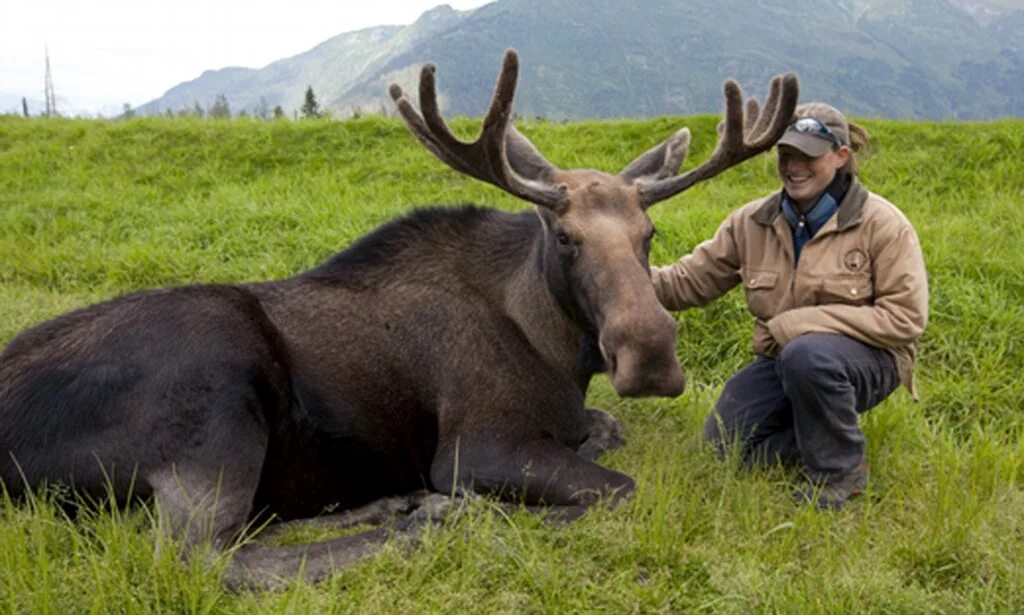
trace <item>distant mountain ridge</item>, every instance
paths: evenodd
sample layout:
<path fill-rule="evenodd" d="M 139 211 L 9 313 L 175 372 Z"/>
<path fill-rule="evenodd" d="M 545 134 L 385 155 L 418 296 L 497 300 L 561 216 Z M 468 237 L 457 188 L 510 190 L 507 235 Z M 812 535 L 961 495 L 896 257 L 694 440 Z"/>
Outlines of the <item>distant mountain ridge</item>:
<path fill-rule="evenodd" d="M 518 49 L 522 63 L 516 110 L 520 115 L 562 119 L 637 117 L 717 111 L 722 107 L 721 82 L 734 77 L 759 97 L 772 75 L 793 70 L 801 77 L 802 100 L 825 99 L 855 115 L 937 119 L 978 119 L 1024 115 L 1024 0 L 633 0 L 499 0 L 464 13 L 443 5 L 428 11 L 410 26 L 381 26 L 338 35 L 299 55 L 257 69 L 231 68 L 204 72 L 198 79 L 178 85 L 136 111 L 151 114 L 209 104 L 222 93 L 234 111 L 280 106 L 290 113 L 301 105 L 306 86 L 312 86 L 322 104 L 338 116 L 391 111 L 387 85 L 395 81 L 414 91 L 420 65 L 428 61 L 436 63 L 442 105 L 448 115 L 481 115 L 488 101 L 504 48 Z"/>

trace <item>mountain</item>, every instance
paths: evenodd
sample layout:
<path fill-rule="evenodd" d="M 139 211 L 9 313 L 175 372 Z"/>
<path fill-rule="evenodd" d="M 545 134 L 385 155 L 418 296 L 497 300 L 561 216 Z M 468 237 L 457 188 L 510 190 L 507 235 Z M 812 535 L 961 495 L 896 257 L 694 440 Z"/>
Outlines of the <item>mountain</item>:
<path fill-rule="evenodd" d="M 733 76 L 759 97 L 772 75 L 793 70 L 801 77 L 802 100 L 827 100 L 855 115 L 901 118 L 962 119 L 1024 116 L 1024 0 L 632 0 L 498 0 L 472 11 L 460 12 L 443 5 L 429 11 L 409 26 L 382 26 L 339 35 L 306 52 L 259 69 L 233 68 L 205 72 L 196 80 L 181 84 L 137 110 L 149 114 L 209 104 L 219 94 L 225 95 L 234 111 L 279 105 L 287 111 L 300 107 L 306 87 L 311 85 L 323 105 L 342 118 L 358 110 L 375 113 L 392 109 L 386 86 L 395 81 L 414 92 L 419 66 L 428 61 L 436 63 L 442 104 L 447 115 L 481 115 L 488 101 L 504 48 L 513 47 L 520 52 L 521 68 L 516 113 L 558 119 L 633 117 L 716 111 L 722 107 L 721 83 Z"/>
<path fill-rule="evenodd" d="M 438 35 L 456 24 L 462 15 L 445 5 L 426 12 L 411 26 L 379 26 L 338 35 L 301 54 L 274 62 L 261 69 L 232 67 L 206 71 L 197 79 L 174 86 L 160 98 L 139 107 L 136 113 L 149 114 L 192 108 L 197 102 L 206 107 L 220 94 L 225 95 L 233 111 L 246 110 L 252 112 L 264 107 L 272 108 L 278 105 L 289 111 L 300 108 L 307 87 L 312 87 L 319 98 L 347 91 L 375 73 L 381 63 L 416 46 L 426 39 Z M 387 98 L 378 93 L 376 112 Z"/>

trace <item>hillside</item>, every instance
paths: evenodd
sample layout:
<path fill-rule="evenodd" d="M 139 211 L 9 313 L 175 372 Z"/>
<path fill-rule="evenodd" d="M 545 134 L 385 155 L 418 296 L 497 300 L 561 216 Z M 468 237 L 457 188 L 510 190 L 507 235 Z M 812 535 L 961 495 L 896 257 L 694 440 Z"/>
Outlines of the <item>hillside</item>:
<path fill-rule="evenodd" d="M 504 48 L 516 47 L 524 60 L 517 113 L 554 119 L 641 117 L 714 111 L 720 108 L 722 79 L 734 77 L 756 92 L 775 74 L 794 70 L 801 77 L 805 99 L 827 99 L 857 115 L 903 118 L 974 119 L 1024 115 L 1024 2 L 965 0 L 761 0 L 755 3 L 742 0 L 639 0 L 625 4 L 616 0 L 500 0 L 471 11 L 459 13 L 444 5 L 429 11 L 412 25 L 380 27 L 339 35 L 300 55 L 257 69 L 229 68 L 207 72 L 194 81 L 181 84 L 141 108 L 145 114 L 189 108 L 196 102 L 206 105 L 223 93 L 234 110 L 280 105 L 288 112 L 299 107 L 306 87 L 311 85 L 327 108 L 344 118 L 357 110 L 374 113 L 391 109 L 385 91 L 392 80 L 410 86 L 423 62 L 436 62 L 448 113 L 476 115 L 483 111 Z"/>

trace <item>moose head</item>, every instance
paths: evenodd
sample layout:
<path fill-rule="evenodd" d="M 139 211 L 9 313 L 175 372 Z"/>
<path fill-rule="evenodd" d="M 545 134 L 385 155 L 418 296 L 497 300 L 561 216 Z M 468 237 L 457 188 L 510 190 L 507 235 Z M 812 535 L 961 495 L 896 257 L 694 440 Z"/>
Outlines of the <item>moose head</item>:
<path fill-rule="evenodd" d="M 654 227 L 645 210 L 771 147 L 784 131 L 794 111 L 798 95 L 797 79 L 791 74 L 774 78 L 763 110 L 753 97 L 744 104 L 740 87 L 732 79 L 725 83 L 726 112 L 715 151 L 705 163 L 683 174 L 678 174 L 692 137 L 686 127 L 643 154 L 616 175 L 588 169 L 561 170 L 548 162 L 512 124 L 512 109 L 519 68 L 517 52 L 508 49 L 479 137 L 469 144 L 454 136 L 439 111 L 433 64 L 423 66 L 419 87 L 420 112 L 397 84 L 391 85 L 390 94 L 411 131 L 431 153 L 455 170 L 491 184 L 534 205 L 543 223 L 547 285 L 569 316 L 597 342 L 613 387 L 620 396 L 679 395 L 686 381 L 675 353 L 676 322 L 659 303 L 649 279 L 649 249 Z"/>

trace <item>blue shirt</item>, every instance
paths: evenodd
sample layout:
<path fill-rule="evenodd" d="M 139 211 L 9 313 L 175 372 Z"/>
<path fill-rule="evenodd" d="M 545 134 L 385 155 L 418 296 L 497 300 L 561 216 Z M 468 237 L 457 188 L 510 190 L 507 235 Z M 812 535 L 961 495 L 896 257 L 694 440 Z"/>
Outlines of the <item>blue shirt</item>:
<path fill-rule="evenodd" d="M 826 192 L 821 196 L 816 204 L 805 214 L 799 213 L 793 205 L 788 196 L 783 192 L 781 202 L 782 211 L 786 218 L 793 232 L 794 246 L 794 262 L 798 262 L 803 246 L 819 231 L 838 209 L 838 204 L 833 196 Z"/>

